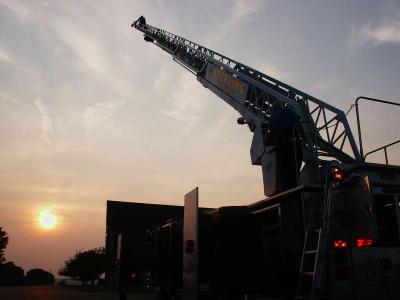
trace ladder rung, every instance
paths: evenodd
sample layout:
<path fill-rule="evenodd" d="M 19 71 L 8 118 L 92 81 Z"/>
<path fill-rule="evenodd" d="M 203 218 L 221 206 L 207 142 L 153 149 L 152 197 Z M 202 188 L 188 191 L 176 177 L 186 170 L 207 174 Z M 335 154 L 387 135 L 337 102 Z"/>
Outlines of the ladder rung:
<path fill-rule="evenodd" d="M 317 250 L 309 250 L 305 251 L 305 254 L 316 254 L 317 252 Z"/>
<path fill-rule="evenodd" d="M 314 276 L 314 272 L 301 272 L 301 275 Z"/>

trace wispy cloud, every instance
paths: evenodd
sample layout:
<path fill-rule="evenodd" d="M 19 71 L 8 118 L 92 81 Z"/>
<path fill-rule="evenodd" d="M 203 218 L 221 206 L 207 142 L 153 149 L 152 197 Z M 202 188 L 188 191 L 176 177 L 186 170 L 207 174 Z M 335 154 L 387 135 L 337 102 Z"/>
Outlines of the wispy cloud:
<path fill-rule="evenodd" d="M 49 114 L 48 110 L 46 106 L 41 98 L 37 98 L 35 102 L 35 104 L 41 116 L 42 120 L 42 140 L 48 144 L 51 144 L 51 137 L 53 133 L 52 121 Z"/>
<path fill-rule="evenodd" d="M 16 16 L 20 22 L 25 23 L 27 20 L 30 14 L 30 12 L 28 8 L 21 2 L 17 1 L 10 1 L 4 0 L 6 1 L 0 1 L 0 4 L 4 5 L 6 7 L 16 15 Z"/>
<path fill-rule="evenodd" d="M 255 13 L 261 9 L 265 2 L 260 0 L 249 1 L 243 0 L 236 0 L 231 7 L 229 15 L 226 18 L 227 21 L 222 23 L 214 29 L 210 33 L 207 39 L 206 38 L 207 45 L 213 46 L 216 42 L 217 43 L 236 26 L 237 26 L 239 22 L 244 21 L 248 19 Z"/>
<path fill-rule="evenodd" d="M 12 103 L 20 103 L 20 100 L 19 100 L 12 96 L 8 94 L 6 94 L 2 92 L 0 92 L 0 99 L 2 99 Z"/>
<path fill-rule="evenodd" d="M 86 126 L 87 131 L 92 129 L 101 122 L 103 122 L 111 118 L 126 102 L 125 100 L 112 100 L 114 101 L 96 103 L 90 106 L 85 109 L 81 116 Z"/>
<path fill-rule="evenodd" d="M 156 91 L 160 91 L 164 89 L 162 88 L 165 88 L 165 86 L 168 80 L 168 76 L 167 72 L 165 68 L 162 68 L 156 77 L 155 76 L 154 83 L 154 87 Z"/>
<path fill-rule="evenodd" d="M 184 129 L 185 133 L 189 133 L 191 129 L 198 120 L 200 114 L 204 109 L 206 93 L 205 89 L 201 90 L 197 93 L 197 89 L 201 88 L 191 74 L 185 73 L 178 78 L 175 88 L 167 99 L 169 106 L 169 108 L 161 110 L 161 114 L 169 118 L 180 122 L 180 127 Z"/>
<path fill-rule="evenodd" d="M 180 122 L 180 126 L 183 130 L 185 134 L 189 133 L 197 122 L 207 103 L 205 100 L 207 96 L 206 90 L 203 89 L 204 92 L 193 92 L 199 88 L 198 84 L 191 74 L 184 74 L 177 80 L 174 88 L 167 99 L 170 108 L 160 110 L 162 114 L 169 118 Z M 236 26 L 240 23 L 248 19 L 262 7 L 265 2 L 260 0 L 249 1 L 243 0 L 236 0 L 231 7 L 225 22 L 221 23 L 209 33 L 206 39 L 206 45 L 211 47 L 220 41 Z M 167 81 L 167 75 L 165 70 L 161 70 L 155 80 L 154 85 L 157 90 L 165 87 Z"/>
<path fill-rule="evenodd" d="M 279 80 L 284 81 L 290 81 L 294 76 L 292 73 L 287 70 L 282 69 L 282 68 L 269 61 L 262 61 L 258 64 L 261 66 L 257 68 L 262 72 Z"/>
<path fill-rule="evenodd" d="M 366 79 L 365 79 L 358 83 L 354 84 L 351 88 L 352 91 L 356 91 L 363 87 L 369 83 L 385 75 L 389 72 L 398 67 L 399 65 L 399 63 L 391 63 L 391 64 L 381 70 L 376 73 L 373 74 Z"/>
<path fill-rule="evenodd" d="M 371 40 L 377 44 L 387 43 L 396 44 L 400 44 L 400 21 L 393 21 L 393 22 L 379 26 L 365 26 L 363 29 L 364 34 Z"/>
<path fill-rule="evenodd" d="M 32 66 L 32 65 L 27 62 L 22 58 L 16 58 L 14 53 L 14 56 L 12 52 L 13 51 L 6 50 L 6 47 L 2 48 L 1 46 L 0 49 L 0 65 L 6 65 L 10 66 L 16 71 L 22 72 L 30 75 L 37 76 L 37 74 Z"/>
<path fill-rule="evenodd" d="M 11 59 L 7 53 L 2 49 L 0 47 L 0 64 L 3 63 L 7 63 L 11 61 Z"/>
<path fill-rule="evenodd" d="M 317 79 L 312 85 L 310 88 L 310 90 L 314 93 L 324 92 L 329 90 L 333 88 L 335 86 L 333 81 L 332 81 L 328 79 Z"/>
<path fill-rule="evenodd" d="M 396 45 L 400 45 L 400 20 L 391 20 L 379 24 L 365 23 L 358 27 L 353 27 L 350 33 L 348 40 L 348 45 L 352 51 L 353 50 L 369 44 L 376 45 L 389 44 Z"/>
<path fill-rule="evenodd" d="M 49 49 L 57 54 L 60 49 L 70 49 L 74 54 L 77 60 L 70 62 L 82 71 L 89 73 L 101 79 L 118 94 L 127 99 L 131 99 L 134 92 L 134 88 L 131 81 L 126 78 L 126 74 L 115 66 L 118 61 L 118 56 L 116 56 L 116 48 L 111 44 L 110 39 L 106 32 L 98 31 L 96 25 L 93 19 L 101 17 L 106 20 L 108 14 L 97 15 L 92 18 L 82 18 L 81 14 L 76 14 L 76 10 L 81 9 L 86 9 L 93 12 L 93 5 L 86 3 L 82 5 L 72 2 L 68 2 L 50 5 L 44 1 L 29 2 L 9 1 L 4 1 L 0 0 L 0 3 L 10 10 L 20 22 L 25 23 L 29 22 L 40 32 L 41 36 L 53 42 L 53 46 Z"/>
<path fill-rule="evenodd" d="M 113 52 L 107 45 L 102 43 L 100 39 L 96 40 L 87 32 L 69 23 L 65 23 L 59 20 L 60 21 L 54 21 L 53 29 L 61 40 L 74 52 L 81 62 L 90 68 L 103 78 L 113 89 L 125 98 L 132 98 L 133 91 L 133 87 L 131 83 L 122 72 L 115 68 L 112 58 Z"/>

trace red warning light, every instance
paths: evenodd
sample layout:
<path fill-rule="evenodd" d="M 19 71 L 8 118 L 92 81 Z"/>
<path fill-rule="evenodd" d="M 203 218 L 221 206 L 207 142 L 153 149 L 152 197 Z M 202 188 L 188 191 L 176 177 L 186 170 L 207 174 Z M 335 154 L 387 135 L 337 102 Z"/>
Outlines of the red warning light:
<path fill-rule="evenodd" d="M 374 241 L 371 239 L 357 239 L 356 241 L 357 247 L 363 247 L 372 246 Z"/>
<path fill-rule="evenodd" d="M 347 246 L 347 242 L 342 240 L 335 240 L 333 244 L 334 244 L 334 248 L 346 248 Z"/>
<path fill-rule="evenodd" d="M 134 271 L 132 274 L 131 272 L 131 278 L 134 279 L 135 279 L 137 275 Z"/>

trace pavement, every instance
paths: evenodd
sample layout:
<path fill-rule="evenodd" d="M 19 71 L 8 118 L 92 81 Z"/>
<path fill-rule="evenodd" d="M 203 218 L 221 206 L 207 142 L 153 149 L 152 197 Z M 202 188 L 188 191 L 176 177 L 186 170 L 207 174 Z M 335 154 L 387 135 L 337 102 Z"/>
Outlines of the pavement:
<path fill-rule="evenodd" d="M 25 287 L 0 287 L 0 300 L 117 300 L 118 298 L 115 292 L 93 288 L 89 289 L 85 289 L 74 287 L 50 286 L 27 286 Z M 153 294 L 151 292 L 143 291 L 133 291 L 128 294 L 127 300 L 154 300 Z"/>

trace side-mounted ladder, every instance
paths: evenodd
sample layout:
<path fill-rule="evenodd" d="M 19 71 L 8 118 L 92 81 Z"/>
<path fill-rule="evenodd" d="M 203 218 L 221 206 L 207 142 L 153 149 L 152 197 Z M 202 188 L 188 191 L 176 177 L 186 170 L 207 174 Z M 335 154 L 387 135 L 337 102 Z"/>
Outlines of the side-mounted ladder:
<path fill-rule="evenodd" d="M 310 204 L 305 233 L 304 245 L 302 254 L 296 300 L 310 300 L 319 299 L 325 288 L 326 273 L 327 267 L 327 247 L 329 239 L 329 231 L 332 206 L 331 200 L 332 200 L 330 189 L 326 184 L 324 192 L 316 194 L 310 193 L 303 195 L 309 198 L 305 200 Z"/>

